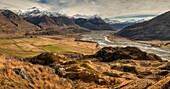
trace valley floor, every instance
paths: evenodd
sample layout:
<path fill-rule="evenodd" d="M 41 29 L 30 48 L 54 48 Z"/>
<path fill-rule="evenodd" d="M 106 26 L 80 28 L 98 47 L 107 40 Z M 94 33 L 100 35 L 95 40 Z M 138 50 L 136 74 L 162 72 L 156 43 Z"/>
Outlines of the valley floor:
<path fill-rule="evenodd" d="M 85 54 L 92 54 L 96 52 L 97 50 L 97 43 L 81 42 L 75 41 L 76 37 L 74 35 L 70 36 L 64 36 L 58 35 L 56 36 L 41 36 L 33 38 L 27 38 L 9 39 L 0 39 L 0 52 L 5 54 L 9 54 L 10 56 L 19 57 L 28 57 L 37 55 L 43 52 L 50 52 L 48 51 L 55 52 L 77 52 Z"/>

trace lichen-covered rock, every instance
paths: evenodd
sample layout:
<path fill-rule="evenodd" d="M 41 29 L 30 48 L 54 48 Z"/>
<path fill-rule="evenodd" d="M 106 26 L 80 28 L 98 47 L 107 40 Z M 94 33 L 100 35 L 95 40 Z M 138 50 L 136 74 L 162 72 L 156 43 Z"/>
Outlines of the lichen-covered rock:
<path fill-rule="evenodd" d="M 67 75 L 66 74 L 66 70 L 61 66 L 56 66 L 55 69 L 55 73 L 62 77 L 63 76 Z"/>
<path fill-rule="evenodd" d="M 14 70 L 16 74 L 20 75 L 23 79 L 25 79 L 33 84 L 35 84 L 35 83 L 31 77 L 26 71 L 25 69 L 19 68 L 13 68 L 13 70 Z"/>

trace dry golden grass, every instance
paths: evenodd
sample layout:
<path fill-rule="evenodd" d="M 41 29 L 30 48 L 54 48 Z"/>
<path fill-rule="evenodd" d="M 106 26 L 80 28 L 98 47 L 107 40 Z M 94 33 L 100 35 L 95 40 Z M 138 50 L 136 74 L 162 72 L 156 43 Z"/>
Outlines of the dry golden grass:
<path fill-rule="evenodd" d="M 29 89 L 31 88 L 36 89 L 40 88 L 41 89 L 66 89 L 71 87 L 71 83 L 66 80 L 66 81 L 61 78 L 53 72 L 51 68 L 39 65 L 35 65 L 28 63 L 21 62 L 14 59 L 7 59 L 5 56 L 1 55 L 0 58 L 0 89 Z M 32 83 L 26 79 L 23 78 L 19 75 L 14 72 L 13 68 L 20 68 L 25 70 L 27 74 L 31 77 L 34 82 L 35 83 Z M 42 71 L 39 70 L 41 69 Z"/>
<path fill-rule="evenodd" d="M 169 67 L 168 62 L 152 61 L 140 60 L 124 59 L 111 62 L 103 62 L 92 60 L 89 58 L 83 60 L 61 59 L 63 58 L 61 57 L 66 58 L 60 54 L 52 53 L 53 57 L 58 59 L 49 65 L 56 65 L 51 67 L 39 65 L 42 63 L 32 64 L 28 62 L 22 62 L 12 58 L 2 55 L 0 55 L 0 89 L 31 89 L 29 88 L 38 89 L 36 88 L 45 89 L 68 89 L 72 88 L 72 89 L 93 88 L 91 89 L 98 88 L 108 88 L 112 89 L 116 88 L 121 89 L 119 88 L 127 89 L 132 88 L 143 89 L 154 84 L 157 86 L 163 81 L 164 85 L 168 86 L 167 85 L 168 80 L 169 82 L 169 78 L 164 81 L 165 76 L 170 76 L 169 72 L 167 73 L 163 72 L 162 68 L 167 67 L 165 68 Z M 17 74 L 13 69 L 13 68 L 17 68 L 24 69 L 29 76 L 30 76 L 33 83 L 28 79 L 26 78 L 22 78 L 22 76 Z M 57 70 L 57 66 L 60 66 L 65 69 L 59 72 L 64 72 L 64 70 L 66 74 L 62 76 L 58 74 L 59 70 Z M 56 58 L 59 56 L 60 59 Z M 167 68 L 166 71 L 169 71 Z M 162 72 L 161 76 L 160 72 Z M 59 62 L 57 61 L 62 60 Z M 53 70 L 56 69 L 55 71 Z M 69 80 L 67 79 L 70 78 Z"/>

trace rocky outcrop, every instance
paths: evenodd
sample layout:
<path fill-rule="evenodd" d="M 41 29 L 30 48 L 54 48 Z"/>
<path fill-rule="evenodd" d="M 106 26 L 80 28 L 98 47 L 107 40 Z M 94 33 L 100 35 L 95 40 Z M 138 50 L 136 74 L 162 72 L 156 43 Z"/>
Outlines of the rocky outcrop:
<path fill-rule="evenodd" d="M 141 40 L 169 40 L 170 38 L 170 12 L 167 12 L 154 18 L 150 20 L 145 22 L 132 25 L 127 27 L 115 34 L 115 35 L 128 38 L 130 39 Z"/>
<path fill-rule="evenodd" d="M 110 62 L 118 60 L 126 59 L 141 60 L 161 60 L 161 58 L 154 54 L 150 54 L 142 51 L 138 48 L 134 47 L 124 47 L 126 48 L 118 47 L 115 48 L 111 47 L 105 47 L 103 48 L 97 52 L 94 56 L 100 59 L 100 61 L 106 62 Z"/>
<path fill-rule="evenodd" d="M 56 62 L 61 62 L 63 58 L 57 55 L 57 53 L 53 53 L 45 52 L 46 53 L 41 53 L 41 54 L 32 58 L 25 59 L 28 61 L 34 64 L 48 65 L 52 64 Z"/>
<path fill-rule="evenodd" d="M 62 53 L 55 53 L 49 52 L 45 52 L 43 53 L 42 53 L 39 55 L 32 58 L 29 58 L 25 59 L 25 60 L 30 62 L 34 64 L 49 65 L 51 65 L 55 63 L 64 63 L 66 59 L 77 60 L 77 59 L 81 59 L 85 56 L 82 54 L 73 52 L 67 53 L 68 52 Z"/>

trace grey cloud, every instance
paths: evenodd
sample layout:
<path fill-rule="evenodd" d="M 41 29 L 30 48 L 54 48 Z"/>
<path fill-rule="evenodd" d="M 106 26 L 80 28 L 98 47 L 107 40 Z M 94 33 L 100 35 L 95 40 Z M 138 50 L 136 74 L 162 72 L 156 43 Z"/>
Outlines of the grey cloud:
<path fill-rule="evenodd" d="M 3 0 L 0 1 L 0 6 L 1 7 L 6 5 L 2 4 L 1 5 L 2 1 L 4 3 L 11 4 L 11 6 L 21 8 L 21 7 L 30 8 L 31 6 L 32 5 L 37 6 L 41 8 L 43 8 L 54 11 L 58 11 L 64 14 L 70 15 L 71 16 L 77 14 L 87 15 L 91 15 L 98 14 L 99 16 L 106 17 L 112 17 L 128 15 L 148 14 L 160 14 L 164 12 L 169 10 L 170 6 L 170 0 L 7 0 L 9 1 Z M 15 2 L 18 1 L 19 3 L 15 5 L 14 4 L 13 2 Z M 28 5 L 24 5 L 24 3 L 26 3 L 29 2 Z"/>
<path fill-rule="evenodd" d="M 54 0 L 53 3 L 56 1 L 57 2 L 59 2 L 51 9 L 56 9 L 65 14 L 71 15 L 80 14 L 92 15 L 97 14 L 103 17 L 113 17 L 123 15 L 128 15 L 145 14 L 159 14 L 164 12 L 168 10 L 169 10 L 170 4 L 170 0 L 62 0 L 63 2 L 64 3 L 59 3 L 61 0 Z"/>

